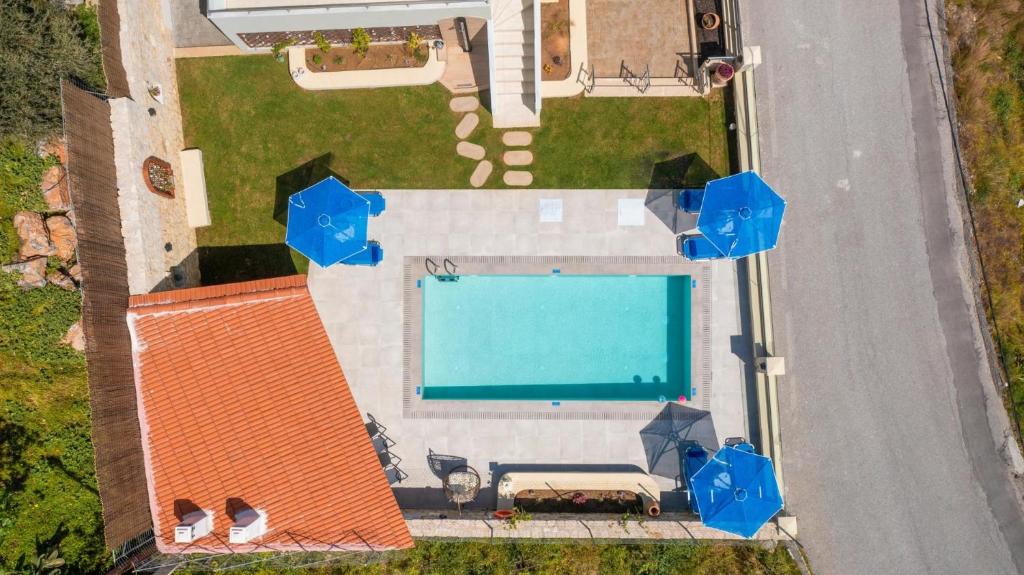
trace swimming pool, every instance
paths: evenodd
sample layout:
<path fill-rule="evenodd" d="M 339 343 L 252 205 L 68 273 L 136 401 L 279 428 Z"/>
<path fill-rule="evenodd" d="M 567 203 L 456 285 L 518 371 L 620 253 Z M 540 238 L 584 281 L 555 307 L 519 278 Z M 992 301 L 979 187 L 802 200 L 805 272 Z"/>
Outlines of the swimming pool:
<path fill-rule="evenodd" d="M 423 363 L 422 398 L 429 400 L 544 400 L 675 401 L 681 396 L 691 398 L 691 277 L 687 275 L 550 275 L 467 275 L 450 282 L 427 276 L 423 281 Z"/>

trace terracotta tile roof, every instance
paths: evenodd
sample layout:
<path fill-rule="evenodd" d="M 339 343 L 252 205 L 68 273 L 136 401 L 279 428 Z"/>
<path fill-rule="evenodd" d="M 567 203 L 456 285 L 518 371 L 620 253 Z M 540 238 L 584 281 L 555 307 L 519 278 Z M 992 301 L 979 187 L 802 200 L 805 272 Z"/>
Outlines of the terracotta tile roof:
<path fill-rule="evenodd" d="M 128 322 L 131 330 L 150 501 L 158 545 L 163 552 L 209 552 L 227 549 L 232 501 L 238 499 L 267 513 L 268 533 L 256 542 L 261 550 L 323 549 L 406 548 L 414 544 L 365 429 L 358 410 L 308 292 L 304 275 L 135 296 L 129 300 Z M 214 511 L 214 532 L 189 546 L 174 544 L 174 530 L 183 511 L 197 507 Z M 253 550 L 253 546 L 229 545 L 235 551 Z"/>

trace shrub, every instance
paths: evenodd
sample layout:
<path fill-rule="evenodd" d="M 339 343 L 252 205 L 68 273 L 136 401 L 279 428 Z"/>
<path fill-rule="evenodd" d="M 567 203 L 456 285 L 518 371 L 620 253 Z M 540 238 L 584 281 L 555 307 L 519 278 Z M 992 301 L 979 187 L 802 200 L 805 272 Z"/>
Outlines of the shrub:
<path fill-rule="evenodd" d="M 412 55 L 418 54 L 420 50 L 420 46 L 423 40 L 421 36 L 414 31 L 409 33 L 407 40 L 406 47 L 407 52 Z"/>
<path fill-rule="evenodd" d="M 343 65 L 345 62 L 345 58 L 341 55 L 337 55 L 333 58 L 332 62 L 333 60 L 334 65 L 339 66 Z"/>
<path fill-rule="evenodd" d="M 353 32 L 352 43 L 353 49 L 356 54 L 364 58 L 367 53 L 371 42 L 370 35 L 362 28 L 356 28 Z"/>
<path fill-rule="evenodd" d="M 65 9 L 61 3 L 31 0 L 4 0 L 0 5 L 0 68 L 0 134 L 24 136 L 33 139 L 41 138 L 61 128 L 61 111 L 59 81 L 61 77 L 77 78 L 91 90 L 102 91 L 105 86 L 100 56 L 99 37 L 95 8 L 83 6 L 72 10 Z"/>
<path fill-rule="evenodd" d="M 322 64 L 323 59 L 321 55 L 322 54 L 314 54 L 311 59 L 313 63 L 313 64 L 318 65 L 318 66 Z"/>
<path fill-rule="evenodd" d="M 331 48 L 331 44 L 321 32 L 318 31 L 313 34 L 313 38 L 314 42 L 320 50 L 321 52 L 325 53 L 329 52 Z"/>
<path fill-rule="evenodd" d="M 295 44 L 295 40 L 290 37 L 276 43 L 272 47 L 272 53 L 276 60 L 282 60 L 282 55 L 283 51 Z"/>

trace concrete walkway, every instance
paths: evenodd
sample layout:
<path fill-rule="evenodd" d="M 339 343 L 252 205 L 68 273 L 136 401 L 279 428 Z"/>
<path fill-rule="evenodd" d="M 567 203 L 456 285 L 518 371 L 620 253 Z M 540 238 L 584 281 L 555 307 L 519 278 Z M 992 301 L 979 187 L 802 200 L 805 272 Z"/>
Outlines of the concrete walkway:
<path fill-rule="evenodd" d="M 531 520 L 519 522 L 513 529 L 504 521 L 494 519 L 485 513 L 463 513 L 461 518 L 449 509 L 449 519 L 439 519 L 437 513 L 426 514 L 406 511 L 406 521 L 414 538 L 502 539 L 511 538 L 542 539 L 633 540 L 703 540 L 742 541 L 740 537 L 705 526 L 691 514 L 664 514 L 658 519 L 645 518 L 642 522 L 635 519 L 623 522 L 621 517 L 593 515 L 574 515 L 570 514 L 552 515 L 535 514 Z M 779 530 L 773 521 L 761 528 L 755 536 L 755 540 L 789 540 L 787 536 Z"/>

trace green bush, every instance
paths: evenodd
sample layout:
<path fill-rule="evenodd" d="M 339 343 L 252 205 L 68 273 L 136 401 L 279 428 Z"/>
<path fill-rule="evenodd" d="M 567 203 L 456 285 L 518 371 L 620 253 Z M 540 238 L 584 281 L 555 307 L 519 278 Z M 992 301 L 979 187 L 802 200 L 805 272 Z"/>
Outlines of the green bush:
<path fill-rule="evenodd" d="M 272 47 L 272 53 L 275 59 L 282 60 L 283 51 L 295 44 L 295 40 L 290 37 L 276 43 Z"/>
<path fill-rule="evenodd" d="M 352 44 L 354 52 L 361 57 L 365 57 L 369 49 L 371 41 L 370 36 L 366 30 L 362 28 L 356 28 L 352 34 Z"/>
<path fill-rule="evenodd" d="M 323 59 L 321 54 L 314 54 L 311 58 L 311 60 L 314 64 L 318 66 L 322 64 L 323 60 Z"/>
<path fill-rule="evenodd" d="M 331 44 L 321 32 L 317 31 L 313 35 L 314 42 L 320 50 L 322 52 L 326 54 L 331 50 Z"/>
<path fill-rule="evenodd" d="M 410 32 L 407 38 L 406 47 L 407 52 L 411 55 L 415 55 L 419 54 L 420 50 L 420 46 L 423 40 L 421 36 L 414 31 Z"/>
<path fill-rule="evenodd" d="M 92 90 L 102 91 L 105 86 L 100 56 L 99 29 L 94 8 L 84 6 L 71 10 L 64 8 L 61 3 L 43 0 L 2 0 L 0 4 L 0 82 L 0 134 L 24 136 L 33 139 L 42 138 L 61 127 L 60 82 L 61 77 L 76 78 Z"/>
<path fill-rule="evenodd" d="M 16 285 L 17 274 L 0 272 L 0 352 L 20 359 L 31 364 L 50 364 L 77 361 L 79 354 L 59 342 L 69 328 L 79 318 L 81 307 L 81 297 L 79 293 L 66 291 L 51 285 L 42 288 L 25 291 Z"/>
<path fill-rule="evenodd" d="M 15 213 L 22 210 L 41 211 L 47 208 L 40 192 L 39 182 L 45 170 L 55 163 L 53 158 L 40 159 L 26 142 L 11 137 L 0 141 L 0 260 L 5 263 L 13 259 L 18 247 L 16 236 L 11 219 Z"/>

